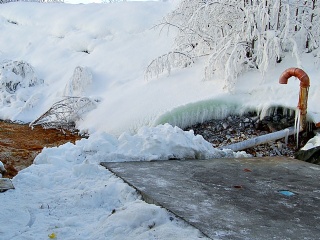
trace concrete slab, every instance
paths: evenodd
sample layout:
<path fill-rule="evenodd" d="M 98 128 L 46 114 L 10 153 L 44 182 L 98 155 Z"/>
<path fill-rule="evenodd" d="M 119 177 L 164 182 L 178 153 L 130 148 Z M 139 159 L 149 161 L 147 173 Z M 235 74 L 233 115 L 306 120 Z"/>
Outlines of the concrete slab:
<path fill-rule="evenodd" d="M 197 228 L 208 237 L 214 239 L 320 239 L 320 166 L 288 158 L 267 158 L 237 159 L 189 160 L 181 160 L 142 162 L 106 163 L 101 164 L 138 190 L 147 202 L 157 204 L 164 207 Z"/>

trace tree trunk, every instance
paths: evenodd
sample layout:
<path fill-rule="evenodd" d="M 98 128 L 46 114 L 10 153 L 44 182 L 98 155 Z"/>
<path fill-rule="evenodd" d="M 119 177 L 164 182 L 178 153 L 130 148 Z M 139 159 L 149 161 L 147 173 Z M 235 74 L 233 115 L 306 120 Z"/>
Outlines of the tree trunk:
<path fill-rule="evenodd" d="M 279 30 L 280 28 L 280 20 L 281 12 L 282 4 L 281 0 L 279 2 L 279 9 L 277 17 L 277 21 L 276 30 Z"/>
<path fill-rule="evenodd" d="M 298 30 L 298 24 L 297 26 L 299 11 L 299 7 L 297 2 L 296 4 L 296 8 L 295 21 L 296 21 L 295 24 L 295 32 L 299 31 Z"/>
<path fill-rule="evenodd" d="M 314 17 L 314 13 L 316 4 L 316 0 L 312 0 L 312 8 L 310 22 L 310 30 L 309 28 L 310 32 L 312 29 L 312 25 Z M 307 48 L 309 52 L 310 51 L 309 46 L 310 48 L 310 38 L 308 34 L 306 42 L 306 50 Z"/>

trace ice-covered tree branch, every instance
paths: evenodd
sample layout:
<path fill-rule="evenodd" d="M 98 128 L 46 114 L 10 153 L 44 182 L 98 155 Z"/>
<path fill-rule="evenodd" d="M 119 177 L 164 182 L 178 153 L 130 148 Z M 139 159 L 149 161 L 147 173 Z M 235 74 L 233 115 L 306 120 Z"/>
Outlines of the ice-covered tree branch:
<path fill-rule="evenodd" d="M 299 62 L 301 52 L 311 52 L 318 49 L 320 36 L 320 21 L 319 16 L 320 8 L 317 0 L 306 1 L 292 0 L 245 0 L 241 1 L 235 0 L 182 0 L 179 6 L 165 17 L 159 26 L 178 29 L 174 49 L 169 53 L 159 57 L 152 61 L 147 70 L 148 76 L 157 76 L 164 71 L 170 72 L 173 68 L 184 67 L 183 60 L 188 63 L 191 58 L 194 62 L 200 57 L 207 56 L 208 61 L 205 70 L 204 76 L 209 79 L 219 73 L 225 81 L 226 89 L 232 90 L 238 75 L 252 68 L 257 69 L 263 73 L 276 64 L 280 62 L 287 52 L 292 52 Z M 171 55 L 175 55 L 177 53 L 181 56 L 193 56 L 180 59 L 179 64 L 174 61 L 170 60 Z"/>
<path fill-rule="evenodd" d="M 145 73 L 145 79 L 149 79 L 153 77 L 157 77 L 161 74 L 165 72 L 169 73 L 170 74 L 172 68 L 182 67 L 186 67 L 189 66 L 194 63 L 192 56 L 191 56 L 186 53 L 174 51 L 175 52 L 170 52 L 161 56 L 160 56 L 152 61 L 148 66 Z"/>

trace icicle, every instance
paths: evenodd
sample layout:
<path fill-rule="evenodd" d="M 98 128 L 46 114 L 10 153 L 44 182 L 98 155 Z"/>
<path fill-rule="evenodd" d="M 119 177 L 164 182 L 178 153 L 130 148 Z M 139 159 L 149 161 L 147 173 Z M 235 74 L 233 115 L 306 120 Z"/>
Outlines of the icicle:
<path fill-rule="evenodd" d="M 299 144 L 299 140 L 300 124 L 300 110 L 298 107 L 296 110 L 295 118 L 295 122 L 294 127 L 296 134 L 296 139 L 297 149 Z"/>
<path fill-rule="evenodd" d="M 286 131 L 285 139 L 285 145 L 289 144 L 288 143 L 288 138 L 290 134 L 290 130 L 288 128 L 284 130 Z M 296 130 L 295 128 L 294 131 Z"/>

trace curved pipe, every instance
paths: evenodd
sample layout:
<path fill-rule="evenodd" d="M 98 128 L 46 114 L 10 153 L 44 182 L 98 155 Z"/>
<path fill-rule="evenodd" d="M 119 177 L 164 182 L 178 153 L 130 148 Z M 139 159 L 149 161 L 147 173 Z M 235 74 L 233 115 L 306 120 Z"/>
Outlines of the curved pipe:
<path fill-rule="evenodd" d="M 310 86 L 310 81 L 309 77 L 302 69 L 298 68 L 290 68 L 286 70 L 285 70 L 280 77 L 279 82 L 281 84 L 287 84 L 289 78 L 293 76 L 299 79 L 300 81 L 300 87 L 306 88 Z"/>
<path fill-rule="evenodd" d="M 310 84 L 310 80 L 309 77 L 302 69 L 298 68 L 288 68 L 290 69 L 285 70 L 280 77 L 279 82 L 281 84 L 287 84 L 289 78 L 293 76 L 299 79 L 300 81 L 300 89 L 298 107 L 300 111 L 300 129 L 305 131 L 307 123 L 306 119 L 307 109 L 308 92 Z"/>

